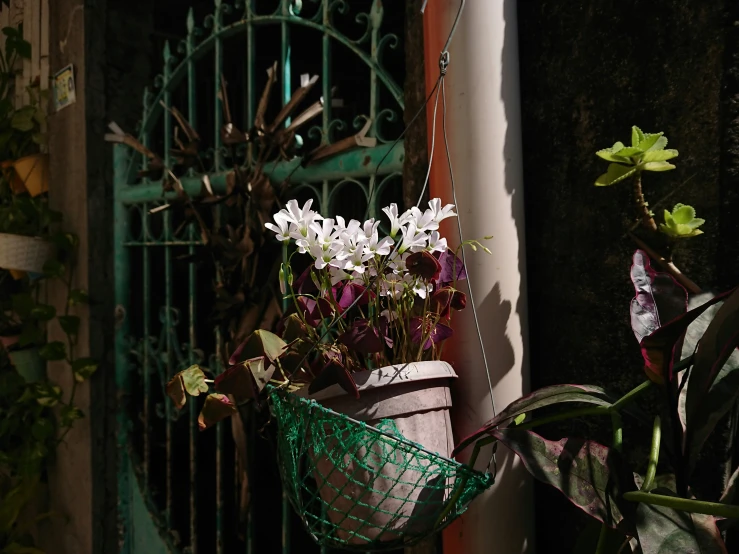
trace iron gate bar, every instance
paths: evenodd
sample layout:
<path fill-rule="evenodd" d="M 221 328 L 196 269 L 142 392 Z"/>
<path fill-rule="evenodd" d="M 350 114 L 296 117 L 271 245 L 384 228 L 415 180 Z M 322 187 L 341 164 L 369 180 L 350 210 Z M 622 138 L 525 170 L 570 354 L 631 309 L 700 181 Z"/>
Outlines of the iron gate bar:
<path fill-rule="evenodd" d="M 294 183 L 320 183 L 348 178 L 361 178 L 373 174 L 378 165 L 382 161 L 377 175 L 383 176 L 393 173 L 401 173 L 405 157 L 402 140 L 382 162 L 392 145 L 386 144 L 370 148 L 359 148 L 335 157 L 328 158 L 314 164 L 296 169 L 301 163 L 300 159 L 268 164 L 265 171 L 274 183 L 281 183 L 292 173 L 290 180 Z M 121 184 L 118 190 L 118 199 L 125 204 L 138 204 L 178 198 L 176 192 L 163 193 L 161 181 L 151 181 L 141 184 Z M 201 195 L 203 186 L 202 176 L 191 176 L 181 178 L 181 184 L 188 195 L 195 198 Z M 226 179 L 229 172 L 220 172 L 208 175 L 211 186 L 215 194 L 221 195 L 226 193 Z"/>
<path fill-rule="evenodd" d="M 133 487 L 140 488 L 147 508 L 163 539 L 161 547 L 172 553 L 180 551 L 170 534 L 181 510 L 174 500 L 174 410 L 168 402 L 165 407 L 166 461 L 166 488 L 162 522 L 151 492 L 152 442 L 156 411 L 153 406 L 167 380 L 185 365 L 206 361 L 213 370 L 219 371 L 220 350 L 206 360 L 199 359 L 197 348 L 197 273 L 194 265 L 188 266 L 187 344 L 180 344 L 175 328 L 180 320 L 173 296 L 173 247 L 184 247 L 191 256 L 202 243 L 195 227 L 189 226 L 184 237 L 173 233 L 171 212 L 151 216 L 148 211 L 177 195 L 162 192 L 162 183 L 146 179 L 135 185 L 133 165 L 146 169 L 146 159 L 121 145 L 114 145 L 115 221 L 115 276 L 117 315 L 116 340 L 116 380 L 122 405 L 118 414 L 120 463 L 119 482 L 124 554 L 134 554 L 133 525 L 135 518 Z M 190 8 L 187 18 L 187 36 L 176 49 L 185 56 L 178 62 L 168 42 L 163 49 L 164 72 L 154 80 L 159 92 L 145 91 L 140 141 L 151 148 L 151 134 L 160 120 L 164 134 L 164 164 L 170 168 L 173 124 L 172 114 L 161 105 L 171 107 L 172 91 L 186 80 L 188 121 L 197 129 L 196 61 L 212 54 L 214 62 L 214 132 L 213 165 L 207 173 L 216 194 L 226 193 L 226 168 L 220 132 L 223 119 L 219 95 L 224 57 L 224 40 L 242 33 L 246 38 L 246 117 L 249 124 L 255 119 L 256 28 L 271 25 L 280 25 L 280 66 L 281 102 L 284 106 L 292 96 L 290 26 L 298 25 L 321 33 L 323 118 L 319 126 L 308 129 L 308 137 L 320 136 L 322 146 L 332 142 L 334 132 L 346 128 L 344 121 L 333 119 L 330 99 L 332 95 L 331 62 L 333 39 L 347 48 L 369 68 L 370 103 L 367 112 L 350 123 L 356 127 L 363 117 L 372 121 L 368 136 L 377 137 L 380 146 L 353 150 L 302 168 L 299 159 L 274 164 L 267 172 L 275 184 L 289 179 L 294 193 L 307 189 L 317 197 L 319 212 L 332 216 L 339 191 L 346 186 L 358 186 L 369 203 L 370 213 L 377 217 L 380 192 L 402 173 L 404 157 L 402 142 L 389 152 L 391 145 L 380 136 L 380 120 L 395 121 L 398 115 L 390 108 L 380 109 L 380 82 L 402 111 L 403 92 L 380 62 L 383 47 L 396 47 L 399 38 L 392 33 L 381 34 L 383 11 L 381 0 L 373 0 L 367 13 L 359 12 L 354 21 L 365 26 L 362 36 L 352 40 L 333 27 L 334 11 L 344 13 L 350 5 L 344 0 L 306 0 L 316 6 L 316 13 L 307 19 L 293 12 L 295 1 L 281 0 L 273 14 L 255 14 L 255 0 L 236 1 L 243 11 L 239 20 L 224 26 L 223 18 L 236 8 L 222 0 L 213 0 L 214 12 L 204 20 L 208 33 L 201 39 Z M 186 413 L 190 427 L 187 435 L 189 455 L 189 542 L 185 552 L 198 554 L 198 458 L 195 402 Z M 215 469 L 216 493 L 216 554 L 225 552 L 225 481 L 225 426 L 216 429 Z M 127 311 L 130 305 L 130 248 L 137 248 L 142 261 L 141 323 L 143 335 L 132 345 Z M 130 435 L 132 427 L 129 395 L 134 391 L 130 371 L 136 367 L 129 357 L 135 353 L 142 378 L 143 454 L 142 464 Z M 152 337 L 152 306 L 151 278 L 157 278 L 151 260 L 164 258 L 164 304 L 158 312 L 162 330 L 158 340 Z M 281 545 L 283 554 L 290 553 L 290 508 L 283 496 Z M 201 194 L 202 177 L 191 169 L 181 181 L 188 195 L 195 198 Z M 247 522 L 246 552 L 254 554 L 254 521 L 250 506 Z M 131 236 L 131 216 L 138 211 L 142 227 L 138 236 Z M 150 224 L 156 218 L 163 223 L 163 231 L 155 235 Z M 249 145 L 246 152 L 246 165 L 253 163 L 253 148 Z M 253 467 L 253 451 L 249 448 L 247 468 Z M 216 336 L 216 346 L 220 349 L 220 336 Z"/>

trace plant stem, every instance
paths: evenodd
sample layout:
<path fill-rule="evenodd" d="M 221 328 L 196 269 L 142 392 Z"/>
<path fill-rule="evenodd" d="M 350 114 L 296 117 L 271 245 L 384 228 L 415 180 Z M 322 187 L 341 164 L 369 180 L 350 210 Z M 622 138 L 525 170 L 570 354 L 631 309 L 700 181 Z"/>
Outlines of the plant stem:
<path fill-rule="evenodd" d="M 661 437 L 661 421 L 658 414 L 654 419 L 652 440 L 647 472 L 641 490 L 648 493 L 653 487 L 659 456 Z"/>
<path fill-rule="evenodd" d="M 613 442 L 612 447 L 615 451 L 620 452 L 622 451 L 623 441 L 623 424 L 621 416 L 618 411 L 611 411 L 611 415 L 613 432 Z"/>
<path fill-rule="evenodd" d="M 657 230 L 657 226 L 649 210 L 643 194 L 641 182 L 641 171 L 637 170 L 634 176 L 633 183 L 633 190 L 638 216 L 641 218 L 643 226 L 651 231 L 656 232 Z"/>
<path fill-rule="evenodd" d="M 647 380 L 627 393 L 614 403 L 609 409 L 615 412 L 619 410 L 624 406 L 633 400 L 652 385 L 652 381 Z"/>
<path fill-rule="evenodd" d="M 596 547 L 595 554 L 602 554 L 605 552 L 608 527 L 605 523 L 603 523 L 600 532 L 598 542 Z"/>
<path fill-rule="evenodd" d="M 709 502 L 644 492 L 642 491 L 628 492 L 623 494 L 623 499 L 633 502 L 639 502 L 647 504 L 667 507 L 686 512 L 703 514 L 734 519 L 739 519 L 739 506 L 712 502 Z"/>

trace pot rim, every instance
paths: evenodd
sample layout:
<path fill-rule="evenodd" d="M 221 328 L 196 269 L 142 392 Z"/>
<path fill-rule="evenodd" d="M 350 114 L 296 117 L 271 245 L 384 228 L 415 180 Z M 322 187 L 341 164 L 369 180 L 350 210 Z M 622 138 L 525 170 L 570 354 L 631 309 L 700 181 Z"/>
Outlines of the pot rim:
<path fill-rule="evenodd" d="M 405 384 L 412 382 L 446 379 L 454 379 L 458 377 L 451 365 L 444 361 L 423 361 L 419 362 L 410 362 L 388 366 L 369 371 L 363 371 L 351 374 L 360 392 L 383 388 L 389 386 Z M 302 388 L 295 393 L 296 395 L 318 401 L 326 400 L 348 395 L 337 383 L 313 394 L 309 394 L 307 386 Z"/>

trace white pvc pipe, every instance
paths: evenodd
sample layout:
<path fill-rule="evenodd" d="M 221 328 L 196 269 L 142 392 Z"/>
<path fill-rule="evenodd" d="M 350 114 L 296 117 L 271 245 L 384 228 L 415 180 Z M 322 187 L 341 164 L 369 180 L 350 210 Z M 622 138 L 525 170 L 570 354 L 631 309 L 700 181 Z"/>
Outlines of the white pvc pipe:
<path fill-rule="evenodd" d="M 446 79 L 447 125 L 456 185 L 459 214 L 465 239 L 478 239 L 491 234 L 494 238 L 484 243 L 492 250 L 492 255 L 467 249 L 467 260 L 498 411 L 528 390 L 526 281 L 517 27 L 515 0 L 468 0 L 450 48 L 450 62 Z M 462 519 L 445 533 L 445 554 L 514 554 L 533 551 L 533 497 L 531 480 L 517 458 L 502 447 L 498 449 L 498 480 L 491 490 L 475 501 Z M 493 416 L 487 381 L 472 312 L 468 307 L 454 323 L 455 334 L 450 357 L 460 378 L 455 386 L 453 416 L 457 440 L 474 431 Z M 456 14 L 460 0 L 432 0 L 427 8 L 439 10 L 436 24 L 426 29 L 432 44 L 443 44 Z M 432 195 L 451 202 L 445 157 L 438 123 Z M 477 467 L 484 467 L 491 456 L 482 454 Z M 457 237 L 457 228 L 446 226 L 447 236 Z M 438 76 L 438 66 L 427 65 L 427 71 Z"/>

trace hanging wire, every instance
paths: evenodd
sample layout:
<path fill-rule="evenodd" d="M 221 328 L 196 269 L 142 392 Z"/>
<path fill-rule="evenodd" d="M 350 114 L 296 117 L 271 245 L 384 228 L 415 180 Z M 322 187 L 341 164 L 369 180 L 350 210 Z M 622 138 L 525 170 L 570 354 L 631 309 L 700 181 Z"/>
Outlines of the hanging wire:
<path fill-rule="evenodd" d="M 493 415 L 493 419 L 497 412 L 495 403 L 493 387 L 487 358 L 478 317 L 476 305 L 474 300 L 472 283 L 469 272 L 467 274 L 467 282 L 474 321 L 481 352 L 487 380 Z M 456 192 L 455 182 L 446 126 L 446 117 L 447 109 L 445 83 L 442 78 L 441 84 L 442 108 L 442 131 L 454 204 L 460 213 Z M 467 267 L 463 233 L 460 218 L 458 214 L 457 222 L 463 266 Z M 488 471 L 492 468 L 492 475 L 496 478 L 497 470 L 497 461 L 496 457 L 497 445 L 497 440 L 493 445 L 492 456 L 487 467 Z"/>

